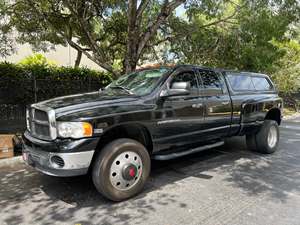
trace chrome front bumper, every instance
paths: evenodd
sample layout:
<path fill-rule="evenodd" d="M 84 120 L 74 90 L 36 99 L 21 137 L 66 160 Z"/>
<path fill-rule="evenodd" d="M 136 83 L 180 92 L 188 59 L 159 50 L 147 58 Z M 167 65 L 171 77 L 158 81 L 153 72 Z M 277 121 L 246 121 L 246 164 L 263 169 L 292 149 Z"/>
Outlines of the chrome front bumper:
<path fill-rule="evenodd" d="M 87 173 L 93 157 L 94 150 L 88 151 L 69 153 L 48 152 L 35 149 L 23 143 L 23 158 L 25 162 L 29 165 L 42 172 L 48 175 L 65 177 L 70 176 L 74 176 L 83 175 Z M 64 162 L 61 164 L 55 163 L 54 157 L 60 159 L 60 162 Z"/>

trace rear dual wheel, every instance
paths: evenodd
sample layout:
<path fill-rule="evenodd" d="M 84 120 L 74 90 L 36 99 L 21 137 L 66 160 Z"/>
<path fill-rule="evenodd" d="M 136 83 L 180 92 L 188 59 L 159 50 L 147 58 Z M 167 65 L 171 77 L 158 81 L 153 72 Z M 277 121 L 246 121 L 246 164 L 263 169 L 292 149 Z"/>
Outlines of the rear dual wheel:
<path fill-rule="evenodd" d="M 269 154 L 274 152 L 278 149 L 277 148 L 279 140 L 279 128 L 277 122 L 273 120 L 265 120 L 263 124 L 263 125 L 258 133 L 249 135 L 246 136 L 246 141 L 248 149 L 262 153 Z"/>
<path fill-rule="evenodd" d="M 95 159 L 92 173 L 94 185 L 99 192 L 112 201 L 121 201 L 132 197 L 140 192 L 143 188 L 150 172 L 151 163 L 149 154 L 145 147 L 140 143 L 132 139 L 122 138 L 113 141 L 104 147 Z"/>

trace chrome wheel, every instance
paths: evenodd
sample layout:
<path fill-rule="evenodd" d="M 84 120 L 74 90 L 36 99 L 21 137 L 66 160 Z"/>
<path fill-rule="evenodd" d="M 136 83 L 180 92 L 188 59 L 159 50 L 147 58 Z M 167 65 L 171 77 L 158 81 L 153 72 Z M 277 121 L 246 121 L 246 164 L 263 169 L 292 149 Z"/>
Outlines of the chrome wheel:
<path fill-rule="evenodd" d="M 268 144 L 270 148 L 274 148 L 276 146 L 278 138 L 278 134 L 277 130 L 275 126 L 271 126 L 268 134 Z"/>
<path fill-rule="evenodd" d="M 141 177 L 142 173 L 142 161 L 140 157 L 137 153 L 129 151 L 122 153 L 115 158 L 111 166 L 110 171 L 110 179 L 111 183 L 116 189 L 121 190 L 127 190 L 134 186 L 137 183 Z"/>

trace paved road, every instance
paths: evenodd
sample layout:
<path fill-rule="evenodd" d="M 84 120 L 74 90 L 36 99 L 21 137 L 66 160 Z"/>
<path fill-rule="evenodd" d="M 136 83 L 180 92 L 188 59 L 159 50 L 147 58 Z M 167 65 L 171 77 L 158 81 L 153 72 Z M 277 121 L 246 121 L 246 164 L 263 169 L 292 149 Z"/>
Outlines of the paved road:
<path fill-rule="evenodd" d="M 216 225 L 220 224 L 241 225 L 300 225 L 300 118 L 289 122 L 285 122 L 281 128 L 281 139 L 279 151 L 272 155 L 263 155 L 247 152 L 243 138 L 238 137 L 227 140 L 225 146 L 179 159 L 166 162 L 153 162 L 153 171 L 150 179 L 143 193 L 133 199 L 120 203 L 113 203 L 106 200 L 95 190 L 89 177 L 65 178 L 55 178 L 46 176 L 34 171 L 22 163 L 18 162 L 10 166 L 0 166 L 0 224 L 131 224 L 166 224 L 207 224 Z"/>

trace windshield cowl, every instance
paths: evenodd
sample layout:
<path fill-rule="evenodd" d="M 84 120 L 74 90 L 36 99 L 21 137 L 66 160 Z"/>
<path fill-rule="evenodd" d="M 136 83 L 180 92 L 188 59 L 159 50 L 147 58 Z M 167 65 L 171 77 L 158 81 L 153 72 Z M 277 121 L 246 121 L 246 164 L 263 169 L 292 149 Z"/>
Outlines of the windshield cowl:
<path fill-rule="evenodd" d="M 129 94 L 131 95 L 135 95 L 135 93 L 134 93 L 129 89 L 125 88 L 127 87 L 119 86 L 110 86 L 111 89 L 119 89 L 123 90 Z"/>

